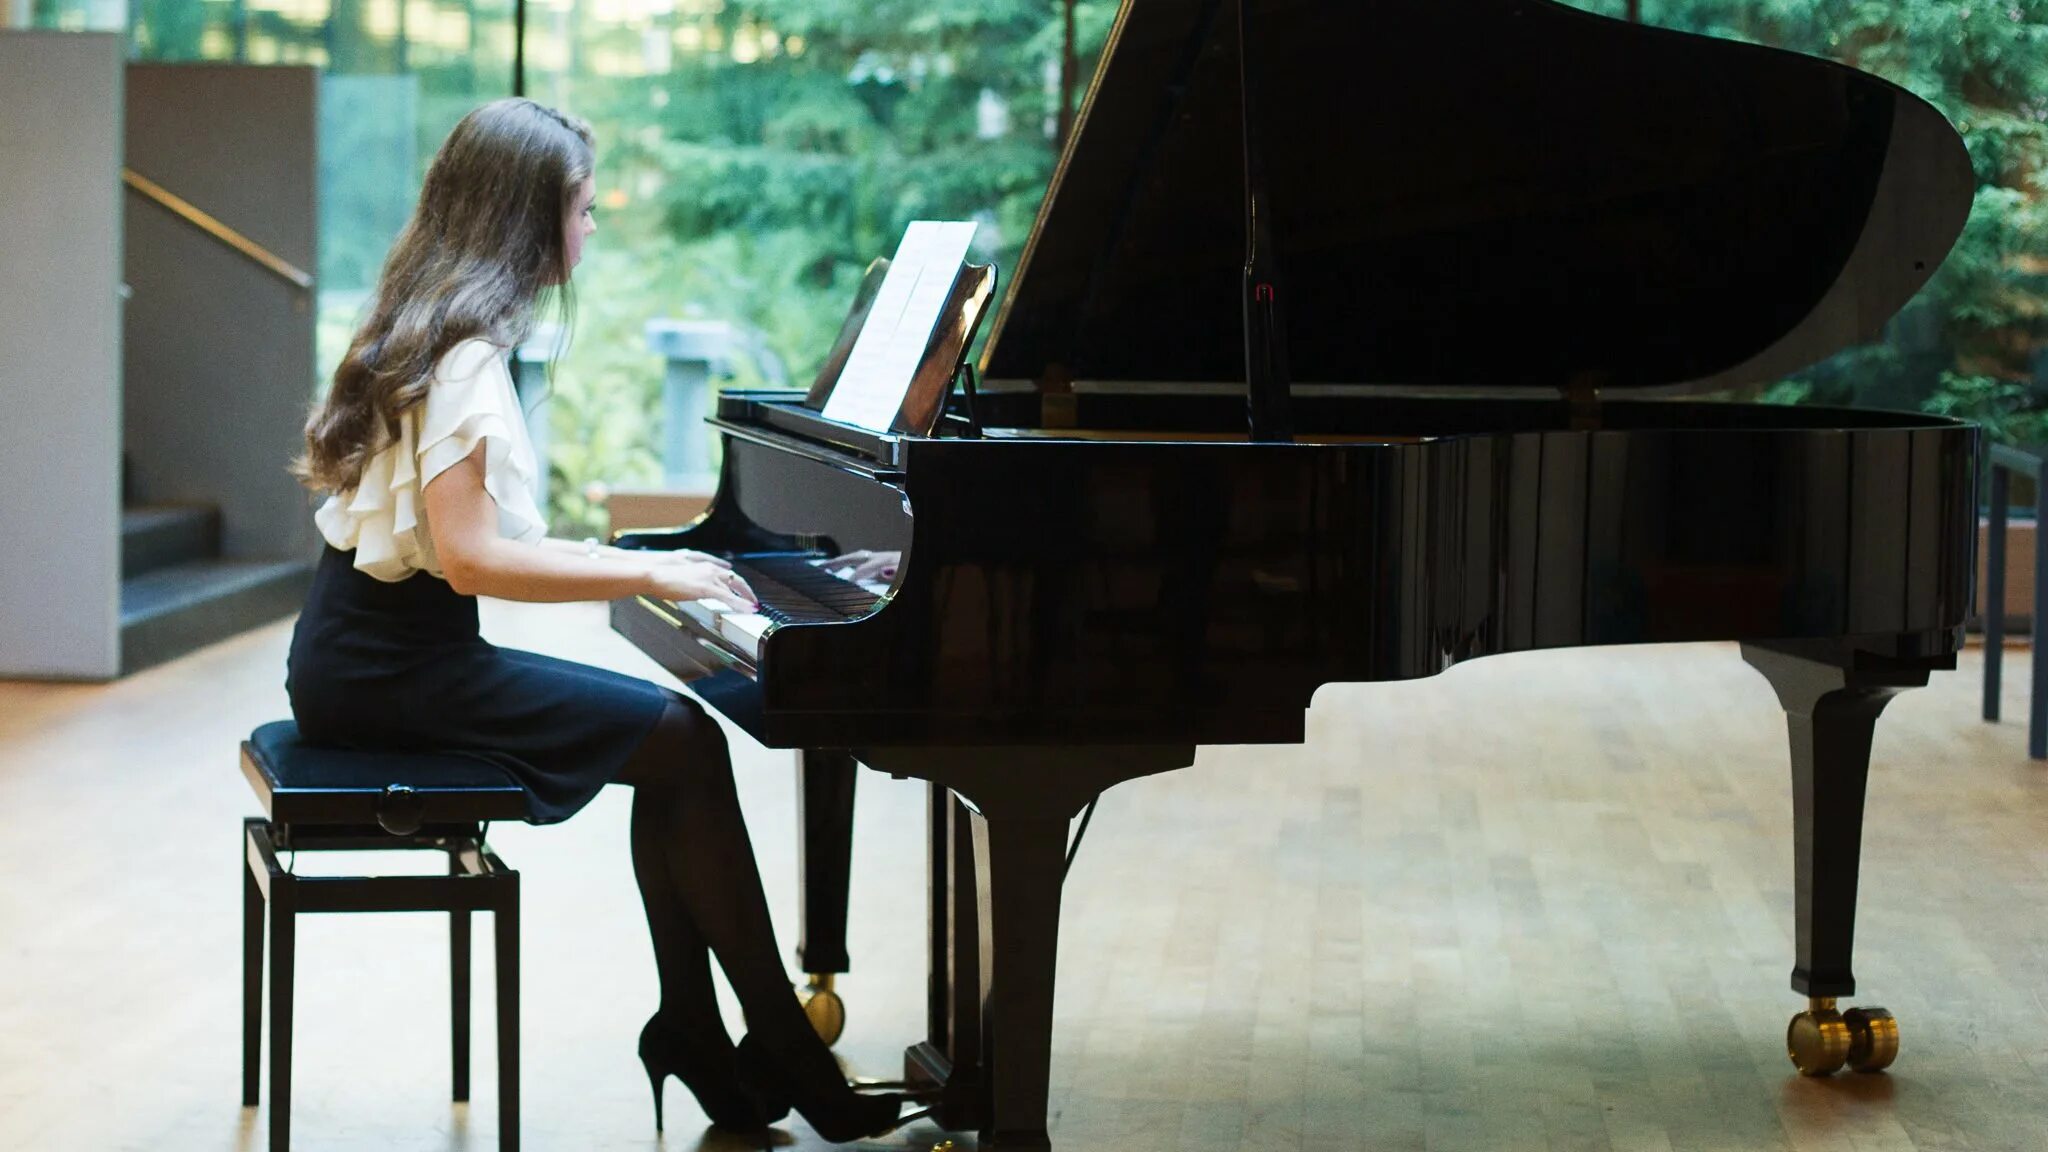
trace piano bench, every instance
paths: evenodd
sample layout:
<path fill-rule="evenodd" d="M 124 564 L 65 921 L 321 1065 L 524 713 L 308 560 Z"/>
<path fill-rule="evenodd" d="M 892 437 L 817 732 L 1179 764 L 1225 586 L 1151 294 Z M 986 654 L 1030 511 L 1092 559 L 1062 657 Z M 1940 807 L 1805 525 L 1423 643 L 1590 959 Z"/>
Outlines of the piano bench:
<path fill-rule="evenodd" d="M 453 1100 L 469 1098 L 470 914 L 486 910 L 494 916 L 497 1006 L 499 1141 L 501 1152 L 518 1150 L 518 878 L 485 842 L 486 823 L 526 817 L 526 795 L 513 780 L 487 762 L 458 755 L 378 753 L 316 747 L 301 742 L 295 724 L 286 720 L 261 726 L 241 746 L 241 767 L 268 815 L 243 821 L 244 894 L 243 1105 L 258 1104 L 266 903 L 269 920 L 271 1152 L 289 1149 L 295 938 L 295 916 L 304 912 L 446 911 L 450 915 Z M 431 850 L 448 856 L 448 875 L 302 876 L 279 865 L 278 852 Z"/>

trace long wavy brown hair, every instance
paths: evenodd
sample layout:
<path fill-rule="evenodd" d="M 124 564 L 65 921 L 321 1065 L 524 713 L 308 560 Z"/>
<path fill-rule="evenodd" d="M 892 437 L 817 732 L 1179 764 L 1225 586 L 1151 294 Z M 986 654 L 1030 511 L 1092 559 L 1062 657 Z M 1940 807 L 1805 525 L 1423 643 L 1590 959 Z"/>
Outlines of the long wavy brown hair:
<path fill-rule="evenodd" d="M 438 361 L 462 340 L 480 336 L 508 348 L 529 338 L 538 312 L 552 298 L 567 333 L 574 315 L 564 233 L 573 198 L 594 167 L 594 135 L 586 122 L 521 97 L 494 101 L 472 111 L 450 132 L 428 169 L 415 211 L 387 257 L 372 306 L 335 373 L 327 396 L 305 426 L 306 454 L 293 464 L 293 473 L 309 488 L 339 492 L 355 489 L 370 458 L 400 436 L 402 418 L 425 399 Z"/>

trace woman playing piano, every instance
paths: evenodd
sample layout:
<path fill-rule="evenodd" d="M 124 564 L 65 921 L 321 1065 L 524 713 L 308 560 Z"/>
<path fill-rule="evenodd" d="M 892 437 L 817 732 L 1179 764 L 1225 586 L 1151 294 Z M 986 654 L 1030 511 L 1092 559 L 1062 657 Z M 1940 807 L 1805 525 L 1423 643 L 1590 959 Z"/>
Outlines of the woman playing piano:
<path fill-rule="evenodd" d="M 315 516 L 326 547 L 289 651 L 287 690 L 304 739 L 365 748 L 467 751 L 496 763 L 527 790 L 532 823 L 565 820 L 610 782 L 632 786 L 631 853 L 660 975 L 660 1005 L 639 1036 L 639 1053 L 654 1087 L 658 1128 L 664 1077 L 681 1078 L 718 1126 L 755 1130 L 795 1108 L 826 1138 L 845 1142 L 894 1125 L 902 1098 L 856 1095 L 807 1021 L 788 986 L 719 727 L 696 703 L 647 681 L 487 643 L 478 636 L 477 595 L 531 601 L 601 600 L 644 594 L 675 600 L 709 598 L 751 608 L 752 592 L 723 563 L 702 554 L 629 553 L 549 538 L 529 486 L 539 469 L 505 363 L 544 304 L 559 302 L 567 319 L 571 274 L 592 231 L 594 141 L 586 123 L 521 98 L 477 108 L 455 127 L 428 170 L 415 213 L 388 256 L 374 301 L 309 424 L 298 474 L 309 487 L 332 494 Z M 736 1048 L 721 1023 L 709 962 L 714 954 L 742 1003 L 749 1031 Z"/>

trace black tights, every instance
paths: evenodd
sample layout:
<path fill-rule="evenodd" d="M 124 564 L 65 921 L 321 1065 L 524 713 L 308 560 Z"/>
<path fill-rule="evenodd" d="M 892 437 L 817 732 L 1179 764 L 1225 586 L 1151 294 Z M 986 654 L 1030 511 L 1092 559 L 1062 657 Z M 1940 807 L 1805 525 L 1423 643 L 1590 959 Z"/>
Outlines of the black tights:
<path fill-rule="evenodd" d="M 661 992 L 659 1016 L 711 1051 L 730 1051 L 731 1041 L 720 1020 L 709 961 L 715 953 L 743 1008 L 751 1034 L 799 1075 L 838 1078 L 836 1063 L 809 1026 L 783 968 L 754 854 L 739 802 L 726 743 L 717 722 L 694 702 L 672 693 L 660 721 L 618 774 L 617 781 L 635 788 L 630 830 L 632 860 L 653 941 Z"/>

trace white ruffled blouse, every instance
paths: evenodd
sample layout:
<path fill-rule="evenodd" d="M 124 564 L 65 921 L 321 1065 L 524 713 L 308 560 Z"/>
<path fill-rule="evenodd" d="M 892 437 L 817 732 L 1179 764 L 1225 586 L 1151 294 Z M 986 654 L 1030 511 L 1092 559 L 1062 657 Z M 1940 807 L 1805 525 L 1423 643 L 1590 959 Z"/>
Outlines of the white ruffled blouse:
<path fill-rule="evenodd" d="M 422 489 L 438 474 L 469 456 L 481 440 L 485 445 L 484 486 L 498 507 L 500 536 L 535 543 L 546 536 L 546 523 L 532 493 L 538 465 L 506 362 L 508 350 L 479 338 L 458 343 L 440 360 L 424 401 L 400 419 L 400 436 L 370 460 L 356 489 L 331 496 L 316 513 L 316 523 L 327 542 L 339 551 L 355 550 L 354 566 L 377 579 L 393 583 L 421 570 L 442 577 L 428 523 Z"/>

